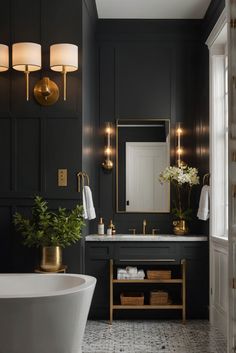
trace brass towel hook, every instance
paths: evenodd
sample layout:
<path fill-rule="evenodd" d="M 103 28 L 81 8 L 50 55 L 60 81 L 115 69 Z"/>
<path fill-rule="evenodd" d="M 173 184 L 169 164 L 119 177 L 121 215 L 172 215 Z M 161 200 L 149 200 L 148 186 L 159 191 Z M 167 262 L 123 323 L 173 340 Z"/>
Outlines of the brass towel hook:
<path fill-rule="evenodd" d="M 82 171 L 77 174 L 78 184 L 78 192 L 82 192 L 81 191 L 85 185 L 85 179 L 88 187 L 89 185 L 89 177 L 87 173 Z"/>
<path fill-rule="evenodd" d="M 209 185 L 210 179 L 210 173 L 206 173 L 205 175 L 204 173 L 203 180 L 203 185 Z"/>

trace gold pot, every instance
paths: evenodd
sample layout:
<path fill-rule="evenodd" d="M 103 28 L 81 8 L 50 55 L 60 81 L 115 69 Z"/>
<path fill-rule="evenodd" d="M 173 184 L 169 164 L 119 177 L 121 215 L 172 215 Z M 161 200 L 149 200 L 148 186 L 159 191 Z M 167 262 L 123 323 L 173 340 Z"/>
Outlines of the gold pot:
<path fill-rule="evenodd" d="M 62 267 L 62 248 L 59 246 L 45 246 L 43 247 L 42 248 L 42 255 L 40 267 L 43 271 L 52 272 L 54 272 L 58 270 Z"/>
<path fill-rule="evenodd" d="M 186 235 L 189 231 L 187 224 L 186 226 L 186 221 L 184 220 L 176 220 L 178 221 L 173 221 L 173 231 L 175 235 Z"/>

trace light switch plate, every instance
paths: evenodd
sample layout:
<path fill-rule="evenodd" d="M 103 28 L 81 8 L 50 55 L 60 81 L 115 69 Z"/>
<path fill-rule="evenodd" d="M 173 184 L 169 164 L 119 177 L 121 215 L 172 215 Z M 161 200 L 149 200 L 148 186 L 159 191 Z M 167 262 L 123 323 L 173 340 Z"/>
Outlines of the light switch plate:
<path fill-rule="evenodd" d="M 58 169 L 58 185 L 59 187 L 63 187 L 67 186 L 67 169 Z"/>

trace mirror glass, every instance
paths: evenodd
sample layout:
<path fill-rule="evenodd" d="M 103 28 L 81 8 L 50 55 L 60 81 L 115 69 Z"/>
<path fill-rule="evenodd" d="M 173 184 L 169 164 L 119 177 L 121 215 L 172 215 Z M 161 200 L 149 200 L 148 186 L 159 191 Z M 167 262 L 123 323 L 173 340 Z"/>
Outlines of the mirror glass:
<path fill-rule="evenodd" d="M 131 212 L 154 213 L 170 213 L 170 187 L 168 183 L 161 185 L 159 181 L 159 175 L 166 167 L 170 165 L 170 121 L 166 119 L 136 120 L 124 120 L 118 119 L 116 125 L 116 185 L 116 196 L 117 212 Z"/>

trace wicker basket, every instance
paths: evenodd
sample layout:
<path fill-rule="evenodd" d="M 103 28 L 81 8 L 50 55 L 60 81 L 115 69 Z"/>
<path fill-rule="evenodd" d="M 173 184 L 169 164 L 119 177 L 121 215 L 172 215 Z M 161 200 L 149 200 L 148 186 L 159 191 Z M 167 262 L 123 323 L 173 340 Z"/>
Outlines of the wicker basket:
<path fill-rule="evenodd" d="M 169 303 L 168 292 L 158 290 L 154 290 L 150 292 L 150 305 L 167 305 Z"/>
<path fill-rule="evenodd" d="M 144 305 L 144 294 L 142 293 L 121 293 L 120 297 L 121 303 L 121 305 L 138 305 L 136 306 Z"/>
<path fill-rule="evenodd" d="M 171 271 L 169 270 L 147 270 L 147 279 L 152 280 L 164 280 L 171 279 Z"/>

